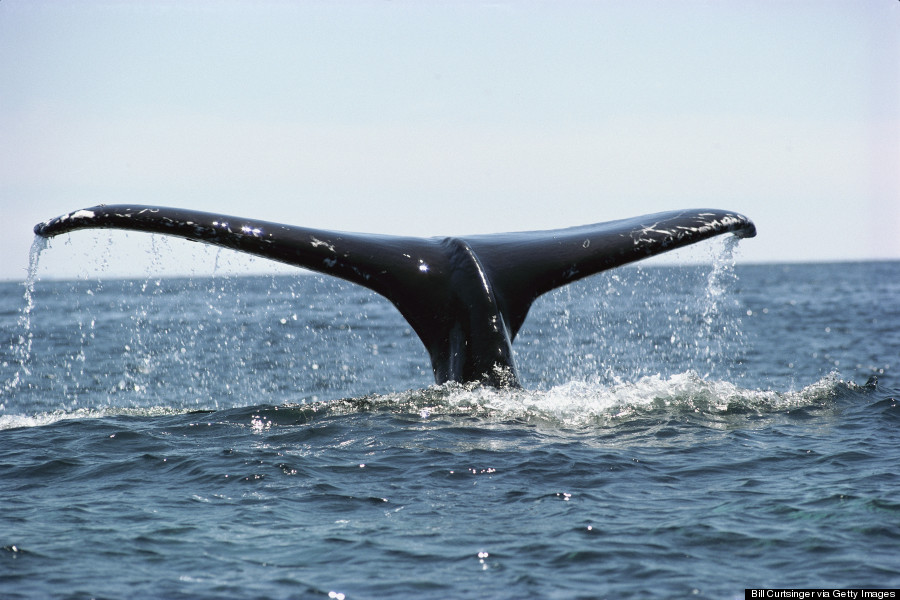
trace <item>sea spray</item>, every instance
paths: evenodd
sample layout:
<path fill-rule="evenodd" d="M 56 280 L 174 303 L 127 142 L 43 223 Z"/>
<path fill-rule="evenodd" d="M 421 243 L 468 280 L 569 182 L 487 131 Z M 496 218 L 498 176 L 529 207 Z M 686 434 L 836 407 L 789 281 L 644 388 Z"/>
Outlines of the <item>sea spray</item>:
<path fill-rule="evenodd" d="M 706 378 L 729 379 L 743 364 L 744 344 L 736 294 L 737 278 L 734 267 L 737 237 L 726 236 L 677 252 L 680 264 L 653 259 L 634 265 L 604 272 L 558 289 L 538 299 L 525 322 L 514 345 L 519 369 L 526 387 L 546 389 L 572 381 L 611 385 L 657 375 L 665 377 L 688 371 L 696 371 Z"/>
<path fill-rule="evenodd" d="M 10 346 L 10 353 L 16 366 L 15 375 L 9 380 L 4 382 L 0 388 L 0 410 L 4 409 L 6 404 L 5 397 L 13 393 L 21 384 L 23 377 L 31 374 L 29 367 L 32 348 L 33 336 L 31 319 L 34 306 L 34 290 L 37 277 L 40 255 L 48 246 L 47 238 L 35 236 L 29 252 L 29 262 L 26 280 L 23 285 L 24 289 L 24 305 L 20 311 L 17 326 L 18 335 L 13 335 Z"/>
<path fill-rule="evenodd" d="M 40 236 L 35 236 L 29 251 L 29 263 L 26 281 L 24 283 L 24 294 L 25 304 L 19 320 L 19 324 L 26 333 L 27 340 L 25 358 L 25 363 L 30 355 L 32 334 L 31 331 L 31 316 L 34 306 L 34 292 L 40 257 L 41 253 L 48 247 L 48 239 Z"/>
<path fill-rule="evenodd" d="M 722 242 L 721 249 L 713 255 L 712 267 L 707 276 L 707 283 L 704 295 L 701 299 L 700 312 L 701 319 L 700 326 L 695 339 L 697 361 L 705 363 L 707 371 L 704 376 L 709 376 L 711 370 L 718 368 L 724 370 L 727 375 L 731 375 L 730 363 L 738 357 L 733 355 L 739 351 L 740 341 L 742 336 L 741 321 L 735 310 L 730 310 L 736 305 L 732 294 L 737 278 L 735 271 L 735 250 L 741 239 L 735 236 L 728 236 Z"/>
<path fill-rule="evenodd" d="M 624 354 L 645 359 L 625 379 L 632 381 L 644 376 L 697 371 L 703 378 L 731 379 L 740 364 L 743 350 L 742 328 L 736 294 L 735 249 L 740 240 L 734 236 L 727 236 L 696 247 L 694 251 L 702 254 L 691 257 L 695 264 L 639 267 L 641 277 L 633 287 L 642 289 L 643 302 L 629 320 L 628 341 L 645 349 L 642 353 L 630 349 Z M 653 364 L 657 370 L 646 369 Z M 659 371 L 661 365 L 668 368 Z"/>

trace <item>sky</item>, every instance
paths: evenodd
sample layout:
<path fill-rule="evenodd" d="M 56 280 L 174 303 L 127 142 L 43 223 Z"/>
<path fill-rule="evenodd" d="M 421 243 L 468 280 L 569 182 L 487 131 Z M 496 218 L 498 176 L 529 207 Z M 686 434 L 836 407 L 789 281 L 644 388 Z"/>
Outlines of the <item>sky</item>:
<path fill-rule="evenodd" d="M 741 212 L 756 222 L 759 235 L 740 243 L 739 263 L 900 259 L 900 3 L 896 0 L 600 0 L 589 2 L 421 1 L 175 2 L 0 0 L 0 209 L 5 227 L 0 242 L 0 280 L 21 281 L 26 278 L 34 224 L 76 209 L 115 202 L 173 206 L 333 230 L 421 236 L 456 235 L 568 227 L 681 208 L 719 208 Z M 161 242 L 148 234 L 82 230 L 54 240 L 41 255 L 38 277 L 67 278 L 99 270 L 106 276 L 209 273 L 219 261 L 240 271 L 276 267 L 260 259 L 246 264 L 180 240 Z"/>

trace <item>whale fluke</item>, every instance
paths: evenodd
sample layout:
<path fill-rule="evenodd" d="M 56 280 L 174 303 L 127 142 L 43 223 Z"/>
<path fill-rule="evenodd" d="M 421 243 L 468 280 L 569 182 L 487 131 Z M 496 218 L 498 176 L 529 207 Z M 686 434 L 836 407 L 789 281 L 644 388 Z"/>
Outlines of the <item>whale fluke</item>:
<path fill-rule="evenodd" d="M 729 232 L 744 238 L 757 234 L 753 223 L 741 214 L 713 209 L 680 210 L 563 229 L 443 238 L 421 238 L 326 231 L 176 208 L 128 205 L 102 205 L 72 212 L 34 226 L 35 234 L 47 238 L 80 229 L 111 228 L 142 231 L 170 235 L 230 248 L 348 280 L 371 289 L 390 300 L 414 329 L 430 355 L 436 382 L 477 382 L 497 386 L 519 386 L 511 346 L 535 299 L 546 292 L 587 276 Z"/>

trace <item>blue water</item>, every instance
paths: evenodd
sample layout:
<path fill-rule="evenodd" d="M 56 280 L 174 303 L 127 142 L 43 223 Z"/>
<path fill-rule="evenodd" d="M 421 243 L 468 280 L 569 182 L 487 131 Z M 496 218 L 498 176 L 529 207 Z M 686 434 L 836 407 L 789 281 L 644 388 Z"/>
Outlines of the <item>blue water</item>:
<path fill-rule="evenodd" d="M 389 303 L 363 289 L 312 275 L 57 281 L 0 284 L 0 592 L 2 598 L 736 598 L 748 587 L 899 587 L 900 576 L 900 262 L 734 266 L 725 255 L 707 265 L 622 268 L 559 290 L 536 303 L 515 345 L 520 375 L 529 391 L 434 385 L 426 352 Z"/>

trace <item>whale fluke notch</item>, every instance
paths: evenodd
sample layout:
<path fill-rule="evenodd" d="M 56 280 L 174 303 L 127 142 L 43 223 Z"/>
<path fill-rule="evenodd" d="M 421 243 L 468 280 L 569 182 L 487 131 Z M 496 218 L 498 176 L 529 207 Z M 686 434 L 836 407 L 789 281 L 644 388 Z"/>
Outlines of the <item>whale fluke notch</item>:
<path fill-rule="evenodd" d="M 414 329 L 430 355 L 436 383 L 473 381 L 495 386 L 519 386 L 511 346 L 535 299 L 544 293 L 584 277 L 729 232 L 743 238 L 757 234 L 752 221 L 737 213 L 711 209 L 680 210 L 563 229 L 443 238 L 420 238 L 327 231 L 176 208 L 130 205 L 102 205 L 69 213 L 34 226 L 35 234 L 47 238 L 81 229 L 113 228 L 164 234 L 233 249 L 341 278 L 366 287 L 389 299 Z"/>

